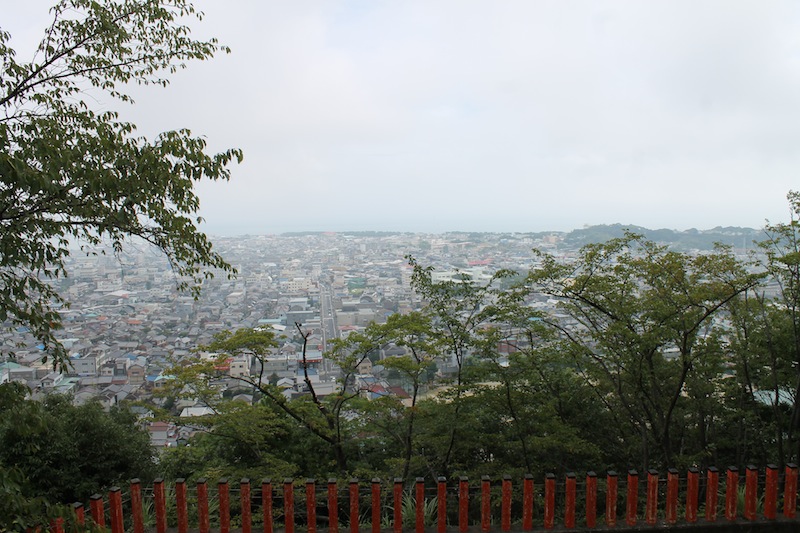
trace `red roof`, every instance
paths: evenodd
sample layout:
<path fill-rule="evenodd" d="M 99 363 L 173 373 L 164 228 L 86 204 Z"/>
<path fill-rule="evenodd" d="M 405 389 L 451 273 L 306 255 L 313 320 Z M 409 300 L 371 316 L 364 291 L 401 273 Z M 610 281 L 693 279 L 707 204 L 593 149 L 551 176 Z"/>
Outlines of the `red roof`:
<path fill-rule="evenodd" d="M 404 399 L 410 398 L 410 395 L 401 387 L 397 386 L 393 386 L 388 389 L 390 393 L 399 398 Z"/>

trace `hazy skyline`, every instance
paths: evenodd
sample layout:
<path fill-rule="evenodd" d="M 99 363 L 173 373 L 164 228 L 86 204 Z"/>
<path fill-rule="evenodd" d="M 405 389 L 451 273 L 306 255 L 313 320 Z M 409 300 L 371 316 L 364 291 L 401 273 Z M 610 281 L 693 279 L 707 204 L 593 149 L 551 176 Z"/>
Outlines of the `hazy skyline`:
<path fill-rule="evenodd" d="M 242 147 L 246 161 L 232 168 L 231 182 L 198 185 L 206 231 L 216 234 L 267 233 L 304 230 L 495 231 L 569 230 L 588 224 L 620 223 L 679 229 L 735 225 L 761 227 L 765 220 L 788 221 L 787 191 L 800 186 L 800 4 L 795 2 L 677 1 L 620 2 L 586 1 L 308 1 L 206 0 L 194 2 L 207 16 L 193 25 L 195 37 L 215 36 L 233 51 L 174 74 L 170 88 L 134 88 L 135 106 L 122 107 L 123 118 L 138 124 L 143 135 L 185 127 L 207 138 L 211 150 Z M 0 0 L 2 29 L 10 32 L 18 61 L 28 60 L 48 21 L 49 2 Z M 97 105 L 120 107 L 106 98 Z"/>

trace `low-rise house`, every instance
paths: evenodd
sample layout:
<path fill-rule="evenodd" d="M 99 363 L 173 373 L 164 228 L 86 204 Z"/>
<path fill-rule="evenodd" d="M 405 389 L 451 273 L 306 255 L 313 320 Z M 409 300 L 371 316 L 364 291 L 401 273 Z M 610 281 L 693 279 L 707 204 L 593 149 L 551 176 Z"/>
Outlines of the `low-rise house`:
<path fill-rule="evenodd" d="M 250 355 L 243 354 L 235 357 L 230 360 L 229 369 L 229 374 L 231 377 L 238 378 L 244 377 L 250 375 Z"/>
<path fill-rule="evenodd" d="M 194 406 L 192 407 L 186 407 L 182 410 L 180 414 L 180 418 L 190 418 L 210 415 L 215 413 L 210 407 L 204 406 Z"/>
<path fill-rule="evenodd" d="M 177 447 L 179 436 L 178 427 L 174 424 L 162 421 L 150 422 L 147 427 L 150 437 L 151 446 L 158 449 L 170 447 Z"/>
<path fill-rule="evenodd" d="M 145 380 L 145 367 L 137 363 L 129 366 L 127 373 L 127 379 L 130 384 L 143 384 Z"/>
<path fill-rule="evenodd" d="M 64 375 L 59 372 L 52 372 L 40 380 L 40 384 L 42 388 L 47 389 L 51 389 L 60 383 L 64 379 Z"/>
<path fill-rule="evenodd" d="M 16 363 L 16 362 L 9 361 L 0 364 L 0 372 L 7 376 L 7 381 L 22 381 L 26 382 L 36 379 L 36 369 Z"/>

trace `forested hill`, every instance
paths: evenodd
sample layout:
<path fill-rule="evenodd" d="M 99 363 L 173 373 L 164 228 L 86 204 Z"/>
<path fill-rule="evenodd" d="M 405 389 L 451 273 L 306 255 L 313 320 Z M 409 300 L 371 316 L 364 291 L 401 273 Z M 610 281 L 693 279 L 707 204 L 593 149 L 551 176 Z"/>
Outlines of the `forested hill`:
<path fill-rule="evenodd" d="M 659 243 L 668 244 L 679 250 L 710 250 L 714 248 L 715 243 L 720 243 L 738 248 L 754 248 L 754 241 L 762 241 L 766 239 L 766 235 L 762 229 L 758 229 L 738 227 L 718 227 L 708 230 L 698 230 L 693 228 L 683 231 L 667 229 L 657 229 L 653 230 L 634 225 L 612 224 L 591 226 L 581 229 L 574 230 L 566 234 L 564 240 L 565 245 L 578 247 L 591 243 L 601 243 L 613 238 L 621 237 L 628 231 L 644 235 L 646 239 Z"/>
<path fill-rule="evenodd" d="M 623 237 L 626 231 L 642 235 L 647 239 L 660 244 L 666 244 L 677 250 L 684 251 L 696 250 L 707 251 L 712 250 L 717 242 L 739 249 L 755 247 L 754 242 L 766 240 L 767 236 L 762 229 L 738 227 L 717 227 L 707 230 L 690 229 L 682 231 L 667 229 L 650 229 L 639 226 L 618 224 L 596 225 L 565 232 L 546 231 L 517 234 L 535 239 L 540 239 L 555 235 L 563 236 L 563 245 L 569 248 L 578 248 L 589 243 L 602 243 L 614 238 Z M 404 234 L 400 232 L 380 231 L 345 231 L 338 234 L 359 237 L 384 237 Z M 451 232 L 449 234 L 459 234 L 470 240 L 482 240 L 509 235 L 505 233 L 485 232 Z M 299 237 L 311 235 L 322 235 L 326 232 L 316 231 L 288 232 L 280 235 L 288 237 Z"/>

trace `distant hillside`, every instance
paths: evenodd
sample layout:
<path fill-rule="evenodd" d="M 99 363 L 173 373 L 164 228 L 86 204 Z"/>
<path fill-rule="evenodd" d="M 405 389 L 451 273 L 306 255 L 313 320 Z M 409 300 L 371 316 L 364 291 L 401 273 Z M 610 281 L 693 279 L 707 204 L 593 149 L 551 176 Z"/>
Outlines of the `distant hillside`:
<path fill-rule="evenodd" d="M 658 243 L 669 245 L 678 250 L 712 250 L 716 242 L 732 246 L 738 249 L 754 247 L 754 242 L 766 239 L 763 230 L 743 227 L 717 227 L 707 230 L 690 229 L 683 231 L 667 229 L 650 229 L 634 225 L 617 224 L 597 225 L 565 232 L 553 231 L 516 233 L 490 232 L 448 232 L 443 234 L 453 242 L 476 242 L 493 241 L 505 238 L 524 238 L 539 240 L 555 235 L 563 236 L 563 246 L 576 249 L 586 244 L 604 242 L 610 239 L 622 237 L 626 230 L 643 235 L 648 239 Z M 331 235 L 361 238 L 372 238 L 414 234 L 414 232 L 376 231 L 347 231 L 333 232 L 311 231 L 283 232 L 282 237 L 297 237 Z"/>
<path fill-rule="evenodd" d="M 414 232 L 384 231 L 372 231 L 367 230 L 363 231 L 339 231 L 335 232 L 319 231 L 300 231 L 284 232 L 279 235 L 283 237 L 303 237 L 307 236 L 336 235 L 359 237 L 385 237 L 401 235 L 410 235 Z"/>
<path fill-rule="evenodd" d="M 718 227 L 708 230 L 689 229 L 684 231 L 679 231 L 667 229 L 658 229 L 654 230 L 634 225 L 614 224 L 610 225 L 598 225 L 571 231 L 565 235 L 564 244 L 571 247 L 579 247 L 586 244 L 604 242 L 612 238 L 623 237 L 625 230 L 644 235 L 648 239 L 658 243 L 668 244 L 679 250 L 708 250 L 713 249 L 715 243 L 720 243 L 738 248 L 752 248 L 754 241 L 764 240 L 765 236 L 762 230 L 758 229 L 738 227 Z"/>

